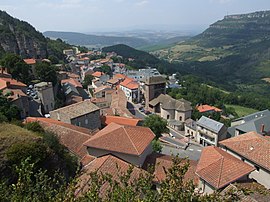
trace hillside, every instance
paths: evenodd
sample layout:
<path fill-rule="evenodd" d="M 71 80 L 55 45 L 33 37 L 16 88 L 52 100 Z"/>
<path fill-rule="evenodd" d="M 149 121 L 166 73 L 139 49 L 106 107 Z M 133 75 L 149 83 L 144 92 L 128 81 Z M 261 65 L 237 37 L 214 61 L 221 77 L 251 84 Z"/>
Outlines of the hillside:
<path fill-rule="evenodd" d="M 146 44 L 147 42 L 146 40 L 138 38 L 132 37 L 128 37 L 108 36 L 102 36 L 85 34 L 73 32 L 64 32 L 48 31 L 43 33 L 45 36 L 54 39 L 60 38 L 70 44 L 84 46 L 91 48 L 97 48 L 119 44 L 125 44 L 132 47 L 138 47 Z"/>
<path fill-rule="evenodd" d="M 177 63 L 189 68 L 189 72 L 197 75 L 201 77 L 209 79 L 230 90 L 242 90 L 258 92 L 263 94 L 270 93 L 268 89 L 270 87 L 261 79 L 270 77 L 270 68 L 268 68 L 270 64 L 269 52 L 270 42 L 270 11 L 263 11 L 247 14 L 225 16 L 223 20 L 220 20 L 213 24 L 202 33 L 184 42 L 178 44 L 170 48 L 157 51 L 152 53 L 156 56 L 174 63 Z"/>
<path fill-rule="evenodd" d="M 56 55 L 59 59 L 63 59 L 63 55 L 62 50 L 64 48 L 70 48 L 71 46 L 61 41 L 56 41 L 46 38 L 31 25 L 24 21 L 14 18 L 5 12 L 0 10 L 0 56 L 7 52 L 12 53 L 18 54 L 24 58 L 46 58 L 50 55 Z M 63 48 L 60 51 L 59 47 Z"/>

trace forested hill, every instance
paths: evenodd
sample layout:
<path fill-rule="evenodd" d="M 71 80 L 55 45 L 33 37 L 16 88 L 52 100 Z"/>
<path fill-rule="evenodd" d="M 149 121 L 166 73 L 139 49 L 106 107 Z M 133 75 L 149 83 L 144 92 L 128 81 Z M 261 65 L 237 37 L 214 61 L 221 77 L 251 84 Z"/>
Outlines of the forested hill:
<path fill-rule="evenodd" d="M 201 34 L 193 38 L 192 41 L 194 41 L 198 44 L 208 47 L 217 47 L 229 45 L 235 45 L 241 43 L 254 43 L 265 40 L 269 40 L 270 36 L 270 11 L 259 11 L 261 12 L 249 13 L 250 14 L 231 15 L 225 16 L 223 20 L 219 20 L 213 24 Z"/>
<path fill-rule="evenodd" d="M 24 58 L 46 58 L 50 55 L 56 55 L 60 60 L 62 56 L 62 49 L 71 47 L 70 45 L 65 43 L 60 40 L 56 41 L 45 38 L 42 33 L 38 32 L 33 26 L 26 22 L 18 19 L 14 18 L 4 11 L 0 11 L 0 56 L 6 52 L 18 54 Z"/>
<path fill-rule="evenodd" d="M 134 37 L 126 37 L 106 36 L 102 36 L 85 34 L 81 33 L 71 32 L 64 32 L 50 31 L 48 31 L 43 33 L 46 37 L 55 38 L 59 38 L 65 41 L 70 44 L 83 46 L 94 47 L 101 47 L 114 45 L 119 44 L 125 44 L 132 47 L 139 47 L 147 44 L 147 41 L 143 39 Z"/>
<path fill-rule="evenodd" d="M 154 52 L 153 54 L 159 58 L 167 60 L 172 63 L 177 63 L 189 68 L 189 72 L 210 80 L 215 82 L 228 90 L 245 90 L 264 93 L 270 94 L 269 87 L 262 79 L 270 77 L 270 57 L 269 53 L 270 41 L 270 11 L 262 11 L 248 14 L 234 15 L 226 16 L 212 25 L 202 33 L 182 43 L 180 43 L 170 48 Z"/>

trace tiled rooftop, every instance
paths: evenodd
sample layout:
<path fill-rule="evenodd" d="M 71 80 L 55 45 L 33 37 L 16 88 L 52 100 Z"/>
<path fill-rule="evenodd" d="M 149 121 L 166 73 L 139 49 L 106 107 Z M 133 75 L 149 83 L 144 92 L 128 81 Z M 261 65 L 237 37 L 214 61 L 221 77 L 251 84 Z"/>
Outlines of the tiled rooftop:
<path fill-rule="evenodd" d="M 111 151 L 128 154 L 134 155 L 138 156 L 141 155 L 155 137 L 154 133 L 152 132 L 150 128 L 136 126 L 120 125 L 115 123 L 111 123 L 103 129 L 97 133 L 90 139 L 83 144 L 86 146 L 92 148 L 105 149 L 103 150 Z"/>
<path fill-rule="evenodd" d="M 203 149 L 198 165 L 197 164 L 196 174 L 205 181 L 217 189 L 220 189 L 246 175 L 255 170 L 255 168 L 228 153 L 217 147 L 213 146 L 210 146 Z"/>
<path fill-rule="evenodd" d="M 270 138 L 262 136 L 263 135 L 258 134 L 255 132 L 250 132 L 219 142 L 223 146 L 224 146 L 238 154 L 252 161 L 261 166 L 269 171 L 270 171 Z"/>

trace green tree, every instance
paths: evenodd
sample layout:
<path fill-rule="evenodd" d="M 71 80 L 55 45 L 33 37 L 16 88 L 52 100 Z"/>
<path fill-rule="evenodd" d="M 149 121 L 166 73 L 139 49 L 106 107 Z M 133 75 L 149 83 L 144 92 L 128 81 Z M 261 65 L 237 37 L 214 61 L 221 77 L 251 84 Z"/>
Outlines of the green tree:
<path fill-rule="evenodd" d="M 6 53 L 8 54 L 5 54 L 0 63 L 1 63 L 1 65 L 7 68 L 9 73 L 11 73 L 12 77 L 15 79 L 27 84 L 32 80 L 32 76 L 30 73 L 30 67 L 23 61 L 21 57 L 15 54 L 11 53 Z"/>
<path fill-rule="evenodd" d="M 161 153 L 162 149 L 162 145 L 161 145 L 160 141 L 155 139 L 155 140 L 152 141 L 152 148 L 154 152 Z"/>
<path fill-rule="evenodd" d="M 59 59 L 55 56 L 54 55 L 50 55 L 48 58 L 51 62 L 53 64 L 58 64 L 59 63 Z"/>
<path fill-rule="evenodd" d="M 57 73 L 55 67 L 45 62 L 40 62 L 42 63 L 37 63 L 36 65 L 36 69 L 37 75 L 41 81 L 50 82 L 52 82 L 54 86 L 57 82 Z"/>
<path fill-rule="evenodd" d="M 112 70 L 111 70 L 110 66 L 106 65 L 104 65 L 100 67 L 101 72 L 105 73 L 110 75 Z"/>
<path fill-rule="evenodd" d="M 169 130 L 167 127 L 167 121 L 159 116 L 155 114 L 151 115 L 148 115 L 150 116 L 146 117 L 143 125 L 146 127 L 148 127 L 153 131 L 156 136 L 156 140 L 157 139 L 162 136 L 161 135 L 162 133 L 166 133 L 170 131 Z"/>
<path fill-rule="evenodd" d="M 90 86 L 92 83 L 93 78 L 94 80 L 94 76 L 90 75 L 86 75 L 83 82 L 83 86 L 86 90 L 89 84 Z"/>
<path fill-rule="evenodd" d="M 0 123 L 1 121 L 3 122 L 9 120 L 7 121 L 11 121 L 13 119 L 19 119 L 20 117 L 20 111 L 17 106 L 13 105 L 7 98 L 7 97 L 3 95 L 1 91 L 0 92 Z"/>

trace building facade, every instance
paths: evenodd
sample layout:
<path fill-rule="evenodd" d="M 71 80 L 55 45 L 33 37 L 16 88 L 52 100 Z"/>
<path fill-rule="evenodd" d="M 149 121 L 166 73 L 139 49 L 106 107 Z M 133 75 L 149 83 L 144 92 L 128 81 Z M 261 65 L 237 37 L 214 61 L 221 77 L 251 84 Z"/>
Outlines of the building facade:
<path fill-rule="evenodd" d="M 49 113 L 50 111 L 54 110 L 55 104 L 53 88 L 53 86 L 51 82 L 40 82 L 42 83 L 35 84 L 35 89 L 39 98 L 40 98 L 44 111 L 45 114 Z"/>

